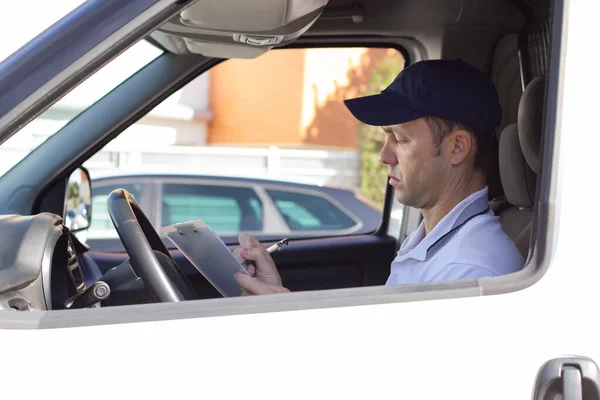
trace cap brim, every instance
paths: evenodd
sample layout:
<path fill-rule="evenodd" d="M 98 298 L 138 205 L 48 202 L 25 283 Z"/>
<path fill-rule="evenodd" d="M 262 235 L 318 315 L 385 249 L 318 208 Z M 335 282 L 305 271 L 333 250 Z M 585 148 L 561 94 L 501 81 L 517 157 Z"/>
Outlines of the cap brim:
<path fill-rule="evenodd" d="M 411 121 L 423 117 L 424 114 L 405 107 L 380 94 L 344 100 L 346 106 L 356 119 L 365 124 L 375 126 L 386 126 L 399 124 Z"/>

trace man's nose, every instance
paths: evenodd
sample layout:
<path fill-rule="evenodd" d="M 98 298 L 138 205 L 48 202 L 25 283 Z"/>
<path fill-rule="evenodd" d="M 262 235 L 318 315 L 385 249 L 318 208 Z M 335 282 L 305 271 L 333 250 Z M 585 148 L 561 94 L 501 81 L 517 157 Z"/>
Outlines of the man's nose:
<path fill-rule="evenodd" d="M 390 148 L 387 142 L 388 141 L 386 141 L 379 154 L 379 160 L 382 164 L 391 166 L 395 166 L 398 162 L 397 158 L 393 151 Z"/>

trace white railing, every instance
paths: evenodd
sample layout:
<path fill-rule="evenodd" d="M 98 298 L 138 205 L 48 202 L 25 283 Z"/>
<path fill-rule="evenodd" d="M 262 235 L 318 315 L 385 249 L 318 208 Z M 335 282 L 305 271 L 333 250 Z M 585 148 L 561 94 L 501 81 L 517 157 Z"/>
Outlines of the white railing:
<path fill-rule="evenodd" d="M 107 148 L 90 159 L 85 165 L 93 176 L 101 176 L 137 173 L 161 173 L 194 174 L 225 176 L 242 176 L 281 180 L 321 185 L 328 184 L 356 188 L 360 185 L 360 157 L 357 152 L 347 151 L 282 149 L 277 147 L 261 148 L 219 147 L 193 147 L 173 146 L 162 149 L 150 148 L 111 149 Z"/>
<path fill-rule="evenodd" d="M 166 146 L 160 149 L 155 146 L 134 145 L 122 143 L 111 143 L 84 164 L 89 169 L 91 177 L 113 176 L 126 174 L 153 173 L 197 174 L 223 176 L 239 176 L 261 178 L 322 185 L 326 184 L 354 188 L 358 188 L 360 184 L 360 155 L 355 151 L 308 149 L 286 149 L 273 146 L 266 148 L 195 146 Z M 31 151 L 27 145 L 11 145 L 0 148 L 0 173 L 4 172 L 14 161 Z"/>

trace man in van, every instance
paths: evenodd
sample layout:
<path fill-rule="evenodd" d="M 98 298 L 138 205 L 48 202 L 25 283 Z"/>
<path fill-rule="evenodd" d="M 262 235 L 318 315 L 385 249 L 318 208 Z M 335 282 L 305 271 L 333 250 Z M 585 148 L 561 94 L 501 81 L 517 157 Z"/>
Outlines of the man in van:
<path fill-rule="evenodd" d="M 396 199 L 404 205 L 420 209 L 423 216 L 422 224 L 405 240 L 392 263 L 387 285 L 426 283 L 498 276 L 519 271 L 523 266 L 524 260 L 515 244 L 502 230 L 499 220 L 488 207 L 488 189 L 486 185 L 486 171 L 495 140 L 494 134 L 502 115 L 497 92 L 491 80 L 479 70 L 459 59 L 422 61 L 406 67 L 381 94 L 345 100 L 346 107 L 362 123 L 382 127 L 386 134 L 386 139 L 378 159 L 388 167 L 389 184 L 394 188 Z M 234 252 L 241 259 L 254 260 L 254 265 L 249 268 L 250 276 L 238 273 L 235 278 L 247 294 L 264 294 L 286 292 L 272 258 L 254 237 L 243 234 L 239 239 L 241 247 Z"/>

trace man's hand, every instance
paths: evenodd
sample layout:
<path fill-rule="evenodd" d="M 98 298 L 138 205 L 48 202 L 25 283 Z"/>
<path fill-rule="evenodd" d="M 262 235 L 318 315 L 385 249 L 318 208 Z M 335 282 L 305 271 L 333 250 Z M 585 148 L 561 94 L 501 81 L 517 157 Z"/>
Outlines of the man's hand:
<path fill-rule="evenodd" d="M 288 292 L 290 291 L 282 286 L 281 278 L 273 260 L 265 248 L 252 236 L 247 234 L 243 234 L 238 238 L 241 248 L 234 249 L 234 254 L 239 261 L 250 260 L 255 263 L 247 268 L 250 276 L 240 273 L 236 273 L 235 278 L 238 283 L 243 289 L 242 294 L 247 295 L 271 294 Z"/>

